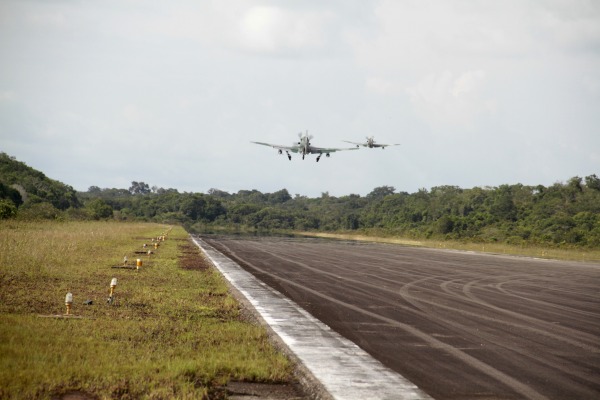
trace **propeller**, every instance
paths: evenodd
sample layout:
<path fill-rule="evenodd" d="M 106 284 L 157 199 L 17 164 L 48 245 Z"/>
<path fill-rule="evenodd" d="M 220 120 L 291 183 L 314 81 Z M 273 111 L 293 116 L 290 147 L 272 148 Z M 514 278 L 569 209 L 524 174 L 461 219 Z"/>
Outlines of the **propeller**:
<path fill-rule="evenodd" d="M 300 144 L 303 138 L 307 138 L 307 139 L 310 145 L 310 141 L 313 137 L 313 135 L 308 135 L 308 131 L 304 132 L 306 133 L 301 133 L 303 132 L 298 133 L 299 139 L 300 137 L 300 142 L 297 143 Z"/>

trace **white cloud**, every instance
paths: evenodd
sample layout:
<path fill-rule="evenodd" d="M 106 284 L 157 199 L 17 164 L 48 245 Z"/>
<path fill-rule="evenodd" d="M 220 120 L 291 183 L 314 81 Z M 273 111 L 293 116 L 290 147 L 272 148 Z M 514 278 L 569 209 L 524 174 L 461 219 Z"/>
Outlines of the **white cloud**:
<path fill-rule="evenodd" d="M 594 1 L 576 0 L 578 1 L 555 1 L 547 3 L 542 3 L 542 7 L 535 13 L 534 23 L 539 27 L 539 32 L 549 39 L 550 45 L 555 44 L 568 51 L 583 51 L 600 52 L 600 2 Z"/>
<path fill-rule="evenodd" d="M 585 91 L 594 96 L 596 96 L 600 94 L 600 78 L 595 76 L 587 75 L 582 78 L 581 82 L 583 86 Z"/>
<path fill-rule="evenodd" d="M 406 90 L 416 111 L 424 120 L 437 124 L 451 124 L 465 126 L 471 126 L 479 114 L 493 111 L 492 101 L 482 97 L 482 90 L 485 85 L 486 76 L 483 70 L 467 71 L 457 76 L 448 70 L 438 74 L 429 74 L 418 83 Z"/>
<path fill-rule="evenodd" d="M 243 47 L 251 51 L 270 53 L 307 50 L 318 50 L 325 46 L 327 40 L 324 28 L 329 16 L 325 13 L 294 11 L 272 6 L 256 6 L 248 10 L 240 21 L 240 40 Z"/>
<path fill-rule="evenodd" d="M 453 86 L 451 92 L 453 97 L 457 98 L 463 96 L 470 96 L 474 94 L 479 90 L 485 79 L 485 73 L 480 70 L 475 71 L 468 71 L 460 76 L 453 82 Z"/>
<path fill-rule="evenodd" d="M 6 90 L 4 91 L 0 91 L 0 102 L 6 102 L 11 101 L 15 99 L 15 95 L 14 91 L 10 90 Z"/>
<path fill-rule="evenodd" d="M 403 92 L 402 88 L 403 87 L 396 82 L 392 80 L 378 77 L 371 76 L 367 77 L 365 85 L 368 92 L 369 92 L 381 95 L 396 95 Z"/>
<path fill-rule="evenodd" d="M 54 178 L 83 189 L 91 185 L 112 187 L 135 180 L 192 191 L 219 187 L 234 190 L 253 188 L 263 191 L 287 188 L 293 193 L 319 195 L 322 190 L 340 194 L 369 192 L 376 185 L 392 185 L 403 191 L 449 183 L 464 186 L 477 179 L 482 184 L 518 182 L 526 169 L 530 183 L 541 170 L 553 180 L 592 173 L 599 157 L 589 158 L 590 149 L 597 146 L 600 56 L 598 35 L 600 2 L 573 0 L 508 0 L 494 3 L 487 0 L 388 0 L 329 2 L 276 2 L 271 0 L 141 1 L 63 2 L 5 0 L 0 2 L 0 52 L 9 61 L 0 64 L 0 141 L 8 153 L 20 158 L 25 147 L 37 165 L 53 168 L 70 156 L 70 163 Z M 358 140 L 366 135 L 401 146 L 382 152 L 364 150 L 332 154 L 331 159 L 289 161 L 270 149 L 250 144 L 250 139 L 290 145 L 298 131 L 307 129 L 316 136 L 315 145 L 344 147 L 342 140 Z M 491 140 L 495 143 L 496 163 L 489 164 L 487 149 Z M 565 152 L 561 143 L 581 142 L 581 146 Z M 362 170 L 352 181 L 342 177 L 354 168 Z M 456 161 L 457 155 L 471 154 Z"/>
<path fill-rule="evenodd" d="M 104 10 L 112 23 L 102 24 L 99 28 L 106 35 L 116 35 L 128 40 L 164 43 L 166 39 L 178 41 L 191 41 L 205 48 L 228 49 L 235 52 L 240 50 L 251 53 L 273 55 L 282 54 L 287 56 L 323 50 L 330 42 L 330 29 L 329 24 L 334 18 L 334 14 L 325 8 L 293 7 L 259 4 L 262 2 L 234 0 L 225 2 L 221 1 L 182 3 L 175 4 L 165 10 L 161 7 L 149 7 L 142 13 L 112 14 L 109 7 Z"/>
<path fill-rule="evenodd" d="M 141 122 L 147 120 L 150 116 L 145 112 L 138 106 L 133 104 L 126 104 L 123 109 L 122 114 L 126 122 L 133 125 L 137 125 Z"/>
<path fill-rule="evenodd" d="M 65 28 L 67 21 L 65 16 L 62 12 L 56 11 L 50 11 L 46 12 L 34 13 L 29 16 L 29 21 L 36 25 L 51 27 L 56 28 Z"/>
<path fill-rule="evenodd" d="M 462 1 L 416 0 L 395 1 L 385 0 L 380 2 L 374 10 L 375 30 L 368 35 L 358 32 L 346 35 L 358 62 L 366 68 L 370 75 L 383 76 L 402 72 L 407 80 L 427 72 L 431 73 L 443 69 L 457 70 L 478 69 L 495 62 L 508 63 L 520 60 L 536 60 L 543 56 L 562 57 L 564 52 L 569 53 L 574 51 L 598 54 L 600 50 L 600 2 L 580 0 L 559 0 L 543 2 L 515 0 L 496 2 L 469 0 Z"/>

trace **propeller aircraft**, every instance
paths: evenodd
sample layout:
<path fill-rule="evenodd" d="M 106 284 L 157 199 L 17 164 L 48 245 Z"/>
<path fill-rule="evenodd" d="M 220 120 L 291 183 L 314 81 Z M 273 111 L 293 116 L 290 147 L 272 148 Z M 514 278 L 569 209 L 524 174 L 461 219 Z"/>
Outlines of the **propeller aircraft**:
<path fill-rule="evenodd" d="M 313 146 L 310 141 L 314 137 L 306 132 L 307 133 L 298 133 L 299 141 L 291 146 L 284 146 L 260 142 L 256 142 L 252 141 L 251 143 L 272 147 L 278 150 L 278 154 L 283 154 L 285 152 L 289 160 L 292 158 L 290 152 L 302 154 L 303 161 L 307 154 L 318 154 L 316 161 L 318 162 L 323 154 L 330 158 L 330 154 L 337 151 L 354 150 L 358 150 L 355 148 L 322 148 Z"/>
<path fill-rule="evenodd" d="M 356 145 L 356 147 L 364 146 L 365 147 L 372 148 L 376 148 L 380 147 L 383 149 L 388 146 L 396 146 L 401 144 L 380 144 L 376 143 L 373 136 L 369 137 L 366 137 L 367 141 L 362 143 L 351 142 L 349 141 L 345 141 L 343 142 L 350 143 Z"/>

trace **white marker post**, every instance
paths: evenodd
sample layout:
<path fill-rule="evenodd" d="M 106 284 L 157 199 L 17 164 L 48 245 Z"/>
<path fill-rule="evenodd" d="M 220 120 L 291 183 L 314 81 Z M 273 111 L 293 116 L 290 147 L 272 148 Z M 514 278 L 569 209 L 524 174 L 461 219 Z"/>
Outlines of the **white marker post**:
<path fill-rule="evenodd" d="M 107 301 L 110 305 L 111 304 L 114 302 L 114 291 L 117 285 L 117 278 L 112 278 L 110 285 L 110 293 L 109 297 Z"/>
<path fill-rule="evenodd" d="M 65 300 L 66 310 L 66 314 L 64 315 L 71 315 L 71 309 L 73 301 L 73 296 L 71 292 L 68 292 L 66 295 Z"/>

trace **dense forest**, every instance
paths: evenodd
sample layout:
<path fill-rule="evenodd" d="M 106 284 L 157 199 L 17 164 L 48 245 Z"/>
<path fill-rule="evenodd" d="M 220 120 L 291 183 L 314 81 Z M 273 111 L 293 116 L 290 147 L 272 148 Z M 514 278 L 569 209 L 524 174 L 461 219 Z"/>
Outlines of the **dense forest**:
<path fill-rule="evenodd" d="M 152 187 L 144 182 L 133 182 L 129 188 L 100 188 L 92 185 L 86 192 L 76 192 L 72 187 L 53 180 L 4 153 L 0 153 L 0 218 L 102 219 L 141 220 L 181 224 L 189 230 L 274 231 L 350 231 L 415 238 L 451 239 L 484 242 L 504 242 L 512 244 L 536 244 L 556 246 L 600 247 L 600 179 L 594 174 L 583 178 L 577 177 L 549 186 L 529 186 L 518 184 L 463 189 L 455 186 L 440 186 L 411 193 L 399 191 L 390 186 L 377 187 L 366 196 L 354 194 L 338 197 L 324 193 L 319 197 L 291 196 L 285 188 L 270 194 L 255 190 L 241 190 L 233 194 L 213 188 L 206 193 L 180 193 L 177 189 Z"/>

